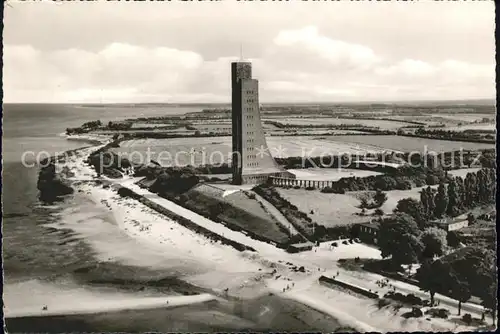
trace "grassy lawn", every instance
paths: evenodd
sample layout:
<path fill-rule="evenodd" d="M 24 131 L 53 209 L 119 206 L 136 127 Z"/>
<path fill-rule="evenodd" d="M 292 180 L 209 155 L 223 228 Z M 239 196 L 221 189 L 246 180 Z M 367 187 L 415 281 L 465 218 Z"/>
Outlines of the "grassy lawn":
<path fill-rule="evenodd" d="M 185 207 L 199 213 L 202 212 L 208 215 L 212 206 L 221 204 L 223 208 L 221 213 L 217 214 L 217 218 L 230 225 L 248 232 L 254 233 L 279 243 L 285 243 L 290 239 L 284 228 L 280 226 L 278 222 L 262 208 L 257 200 L 248 198 L 243 192 L 236 192 L 224 197 L 220 197 L 204 193 L 193 189 L 184 194 L 189 198 L 185 205 Z"/>
<path fill-rule="evenodd" d="M 277 188 L 280 194 L 294 205 L 301 211 L 304 212 L 315 222 L 326 227 L 330 227 L 349 224 L 366 222 L 370 220 L 370 217 L 355 215 L 361 211 L 358 207 L 360 201 L 354 196 L 347 194 L 328 194 L 317 191 L 308 191 L 304 189 L 285 189 Z"/>

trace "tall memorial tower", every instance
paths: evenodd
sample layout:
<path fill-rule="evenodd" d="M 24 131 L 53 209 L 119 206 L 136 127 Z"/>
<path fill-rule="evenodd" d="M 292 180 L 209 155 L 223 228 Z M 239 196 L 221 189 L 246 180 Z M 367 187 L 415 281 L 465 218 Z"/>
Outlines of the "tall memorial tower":
<path fill-rule="evenodd" d="M 272 157 L 267 145 L 261 121 L 259 99 L 258 80 L 252 78 L 252 64 L 249 62 L 232 62 L 231 67 L 232 109 L 232 164 L 233 184 L 257 184 L 266 182 L 269 176 L 282 176 L 293 177 L 293 174 L 287 172 L 278 165 Z"/>

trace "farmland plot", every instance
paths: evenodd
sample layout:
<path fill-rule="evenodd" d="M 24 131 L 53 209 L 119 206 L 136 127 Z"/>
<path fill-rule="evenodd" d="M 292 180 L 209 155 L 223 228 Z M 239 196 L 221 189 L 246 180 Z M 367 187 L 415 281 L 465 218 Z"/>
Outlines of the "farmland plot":
<path fill-rule="evenodd" d="M 495 130 L 496 128 L 496 124 L 494 123 L 477 123 L 475 124 L 467 124 L 458 126 L 448 127 L 444 128 L 444 130 L 459 131 L 471 130 L 482 131 L 482 130 L 487 131 Z"/>
<path fill-rule="evenodd" d="M 438 152 L 458 150 L 462 148 L 466 150 L 472 150 L 494 148 L 494 144 L 459 142 L 421 138 L 394 136 L 368 135 L 343 135 L 339 136 L 323 136 L 319 137 L 309 136 L 270 136 L 267 140 L 271 154 L 275 157 L 308 157 L 349 154 L 357 154 L 361 155 L 385 151 L 421 152 L 428 151 Z M 119 148 L 112 148 L 116 152 L 121 152 L 123 156 L 137 163 L 147 163 L 152 159 L 165 166 L 177 166 L 215 164 L 231 161 L 232 146 L 231 137 L 191 137 L 187 138 L 153 139 L 138 139 L 121 142 Z"/>
<path fill-rule="evenodd" d="M 347 136 L 331 137 L 335 140 L 341 140 L 345 143 L 364 145 L 371 145 L 380 149 L 408 152 L 422 152 L 426 151 L 443 152 L 455 151 L 460 149 L 467 150 L 489 149 L 494 148 L 494 144 L 463 142 L 413 137 L 393 136 L 385 135 L 368 136 Z"/>
<path fill-rule="evenodd" d="M 142 139 L 125 141 L 121 143 L 119 148 L 112 148 L 116 152 L 121 152 L 123 156 L 137 163 L 146 163 L 153 159 L 164 166 L 181 166 L 192 165 L 217 164 L 230 161 L 232 145 L 231 137 L 208 137 L 201 138 L 192 137 L 188 138 L 156 139 Z M 314 156 L 334 154 L 362 154 L 368 152 L 381 151 L 381 149 L 373 146 L 332 140 L 327 138 L 339 138 L 334 136 L 317 138 L 313 137 L 295 137 L 286 136 L 282 137 L 268 137 L 267 141 L 271 154 L 275 157 L 304 156 Z"/>
<path fill-rule="evenodd" d="M 305 213 L 315 222 L 326 227 L 330 227 L 370 221 L 370 217 L 356 215 L 361 211 L 358 207 L 360 203 L 356 197 L 342 194 L 328 194 L 317 191 L 309 191 L 302 189 L 283 189 L 277 188 L 281 196 L 296 206 L 301 211 Z"/>
<path fill-rule="evenodd" d="M 343 124 L 348 125 L 360 125 L 372 127 L 379 127 L 380 129 L 393 130 L 397 129 L 404 126 L 408 126 L 408 123 L 396 121 L 380 120 L 351 119 L 340 118 L 324 117 L 317 118 L 287 118 L 278 120 L 274 118 L 274 120 L 284 124 L 297 125 L 339 125 Z M 265 119 L 268 120 L 273 120 L 273 119 Z"/>

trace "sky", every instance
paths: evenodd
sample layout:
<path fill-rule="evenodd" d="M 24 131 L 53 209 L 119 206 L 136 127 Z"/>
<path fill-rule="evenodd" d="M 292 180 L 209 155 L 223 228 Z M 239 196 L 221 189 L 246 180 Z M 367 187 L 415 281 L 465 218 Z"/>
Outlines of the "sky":
<path fill-rule="evenodd" d="M 239 59 L 253 62 L 253 77 L 259 79 L 260 102 L 339 102 L 478 99 L 495 97 L 494 2 L 450 2 L 452 1 L 386 2 L 319 2 L 292 0 L 285 2 L 240 2 L 233 0 L 214 2 L 68 2 L 38 1 L 18 2 L 11 0 L 4 10 L 4 31 L 3 78 L 4 102 L 88 103 L 153 102 L 186 103 L 225 103 L 230 101 L 230 63 Z"/>

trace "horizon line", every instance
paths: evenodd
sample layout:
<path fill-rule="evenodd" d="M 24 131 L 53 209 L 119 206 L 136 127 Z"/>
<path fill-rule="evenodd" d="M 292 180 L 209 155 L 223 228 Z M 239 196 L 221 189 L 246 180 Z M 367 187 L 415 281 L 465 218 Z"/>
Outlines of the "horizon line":
<path fill-rule="evenodd" d="M 496 98 L 468 98 L 466 99 L 438 99 L 416 100 L 377 100 L 355 101 L 324 101 L 320 102 L 310 101 L 290 101 L 286 102 L 282 101 L 272 101 L 260 102 L 261 105 L 270 104 L 304 104 L 313 105 L 336 104 L 383 104 L 406 103 L 444 102 L 458 102 L 456 103 L 464 102 L 485 101 L 492 102 L 495 106 Z M 86 101 L 78 102 L 80 101 L 66 102 L 39 102 L 41 101 L 29 102 L 16 101 L 14 102 L 3 102 L 2 105 L 11 104 L 48 104 L 73 105 L 77 104 L 82 105 L 110 105 L 131 104 L 138 105 L 142 104 L 173 105 L 231 105 L 231 101 L 223 102 L 146 102 L 134 102 L 130 101 L 116 102 L 90 102 Z"/>

